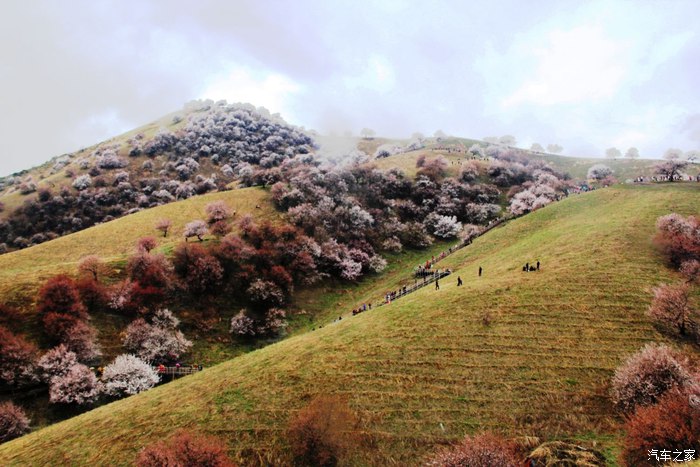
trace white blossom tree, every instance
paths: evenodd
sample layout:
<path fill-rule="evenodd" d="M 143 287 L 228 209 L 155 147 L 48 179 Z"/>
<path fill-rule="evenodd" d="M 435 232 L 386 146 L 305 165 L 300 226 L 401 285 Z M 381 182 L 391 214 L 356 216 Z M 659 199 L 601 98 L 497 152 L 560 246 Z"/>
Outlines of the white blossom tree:
<path fill-rule="evenodd" d="M 126 354 L 121 354 L 114 361 L 105 368 L 101 379 L 104 386 L 104 392 L 110 396 L 123 397 L 133 395 L 148 390 L 158 383 L 159 377 L 154 368 L 144 361 L 134 355 Z"/>
<path fill-rule="evenodd" d="M 183 234 L 186 240 L 192 237 L 197 237 L 199 241 L 203 241 L 203 237 L 207 232 L 207 225 L 204 221 L 200 220 L 194 220 L 186 225 Z"/>
<path fill-rule="evenodd" d="M 587 176 L 589 179 L 598 180 L 602 180 L 607 177 L 613 174 L 613 172 L 611 168 L 603 164 L 595 164 L 588 169 Z"/>

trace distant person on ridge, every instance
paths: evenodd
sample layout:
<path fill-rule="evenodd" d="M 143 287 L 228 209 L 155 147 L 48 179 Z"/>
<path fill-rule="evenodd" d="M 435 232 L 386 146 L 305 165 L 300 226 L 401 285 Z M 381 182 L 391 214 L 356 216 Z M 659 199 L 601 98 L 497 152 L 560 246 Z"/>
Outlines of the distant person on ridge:
<path fill-rule="evenodd" d="M 457 282 L 457 286 L 461 286 L 463 283 L 462 279 L 458 275 Z"/>
<path fill-rule="evenodd" d="M 440 280 L 436 279 L 435 284 L 435 289 L 438 290 L 439 290 L 439 281 Z"/>
<path fill-rule="evenodd" d="M 539 271 L 540 269 L 540 261 L 538 260 L 536 264 L 536 270 Z"/>
<path fill-rule="evenodd" d="M 478 276 L 481 277 L 482 275 L 482 271 L 483 271 L 481 266 L 479 266 L 478 272 Z"/>

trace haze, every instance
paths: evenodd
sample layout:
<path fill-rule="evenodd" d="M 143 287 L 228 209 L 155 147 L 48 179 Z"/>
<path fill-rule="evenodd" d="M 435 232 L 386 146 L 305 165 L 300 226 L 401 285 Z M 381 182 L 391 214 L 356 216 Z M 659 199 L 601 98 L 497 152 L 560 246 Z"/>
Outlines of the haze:
<path fill-rule="evenodd" d="M 195 97 L 247 102 L 278 112 L 289 122 L 326 133 L 358 132 L 368 126 L 381 135 L 407 137 L 416 130 L 428 135 L 437 130 L 464 137 L 515 135 L 520 147 L 558 142 L 569 156 L 602 156 L 606 147 L 638 147 L 642 157 L 659 157 L 667 148 L 700 149 L 700 95 L 695 88 L 700 79 L 700 39 L 693 29 L 699 10 L 697 2 L 523 2 L 519 1 L 457 2 L 197 1 L 4 2 L 0 25 L 0 103 L 0 175 L 6 175 L 100 141 L 179 109 Z"/>

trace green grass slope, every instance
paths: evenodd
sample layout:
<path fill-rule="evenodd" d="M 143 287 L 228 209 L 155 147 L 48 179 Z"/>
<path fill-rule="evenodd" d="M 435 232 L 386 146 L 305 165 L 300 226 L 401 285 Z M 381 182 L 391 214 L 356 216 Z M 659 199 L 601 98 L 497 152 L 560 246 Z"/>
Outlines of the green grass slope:
<path fill-rule="evenodd" d="M 152 208 L 47 242 L 0 256 L 0 296 L 4 302 L 25 303 L 31 299 L 42 282 L 51 276 L 61 272 L 76 273 L 78 261 L 85 256 L 95 254 L 109 262 L 118 264 L 135 251 L 135 242 L 143 236 L 155 236 L 158 240 L 159 248 L 166 250 L 181 241 L 185 224 L 196 219 L 206 219 L 205 206 L 212 201 L 223 200 L 237 213 L 234 220 L 251 213 L 258 220 L 277 220 L 282 215 L 275 210 L 269 199 L 269 193 L 262 188 L 253 188 L 219 192 L 193 197 L 189 199 Z M 154 227 L 156 221 L 163 218 L 172 220 L 173 226 L 166 239 Z"/>
<path fill-rule="evenodd" d="M 575 438 L 614 439 L 613 416 L 606 395 L 606 384 L 618 363 L 649 340 L 666 341 L 645 315 L 650 299 L 650 288 L 671 275 L 651 243 L 656 218 L 671 211 L 695 215 L 700 204 L 700 188 L 692 185 L 659 185 L 611 188 L 569 198 L 496 229 L 440 263 L 455 269 L 455 275 L 442 282 L 439 292 L 429 287 L 384 307 L 261 349 L 143 394 L 111 404 L 0 446 L 0 465 L 131 465 L 140 448 L 161 439 L 178 427 L 187 427 L 223 437 L 232 456 L 246 465 L 261 459 L 278 463 L 284 454 L 283 431 L 288 418 L 316 393 L 341 393 L 361 416 L 369 441 L 355 450 L 347 465 L 419 465 L 423 455 L 440 444 L 479 429 L 494 429 L 513 435 L 571 436 Z M 539 273 L 521 273 L 523 263 L 540 259 L 543 267 Z M 456 288 L 456 274 L 465 280 L 464 286 Z M 477 278 L 477 266 L 484 267 L 484 277 Z M 484 313 L 490 314 L 491 325 L 484 325 Z"/>

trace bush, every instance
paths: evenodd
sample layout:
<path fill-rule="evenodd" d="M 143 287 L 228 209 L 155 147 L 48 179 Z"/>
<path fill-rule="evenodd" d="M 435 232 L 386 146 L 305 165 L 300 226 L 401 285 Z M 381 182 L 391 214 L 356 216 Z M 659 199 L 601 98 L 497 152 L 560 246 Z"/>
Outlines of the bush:
<path fill-rule="evenodd" d="M 228 207 L 224 201 L 215 201 L 206 205 L 205 210 L 207 214 L 207 224 L 212 225 L 221 221 L 226 221 L 230 219 L 233 215 L 232 209 Z"/>
<path fill-rule="evenodd" d="M 124 334 L 123 344 L 126 349 L 145 361 L 151 363 L 162 363 L 176 360 L 192 346 L 192 342 L 186 339 L 182 333 L 175 328 L 180 322 L 176 319 L 170 320 L 162 317 L 163 311 L 159 310 L 153 318 L 154 323 L 150 324 L 141 318 L 134 320 L 127 328 Z"/>
<path fill-rule="evenodd" d="M 34 361 L 37 352 L 36 347 L 28 342 L 23 338 L 14 334 L 5 328 L 0 326 L 0 384 L 12 386 L 16 386 L 37 381 L 38 379 L 35 373 Z"/>
<path fill-rule="evenodd" d="M 257 328 L 254 320 L 250 317 L 248 315 L 245 310 L 240 310 L 238 314 L 231 319 L 230 328 L 230 333 L 239 337 L 251 337 L 257 335 Z"/>
<path fill-rule="evenodd" d="M 101 355 L 101 351 L 97 342 L 97 332 L 95 328 L 83 321 L 79 321 L 67 331 L 63 341 L 67 348 L 75 353 L 79 361 L 87 363 L 94 363 Z"/>
<path fill-rule="evenodd" d="M 54 343 L 58 343 L 63 341 L 71 328 L 81 321 L 78 317 L 69 314 L 49 312 L 42 319 L 45 334 L 49 337 L 50 341 Z"/>
<path fill-rule="evenodd" d="M 94 373 L 87 366 L 80 364 L 72 366 L 63 376 L 57 376 L 51 379 L 49 391 L 49 399 L 51 403 L 86 405 L 94 403 L 98 398 L 100 394 L 100 385 Z"/>
<path fill-rule="evenodd" d="M 159 382 L 159 377 L 154 368 L 147 363 L 133 355 L 124 354 L 119 356 L 109 365 L 104 370 L 102 377 L 105 393 L 111 396 L 122 397 L 133 395 L 147 390 L 151 388 Z"/>
<path fill-rule="evenodd" d="M 603 164 L 595 164 L 588 169 L 587 178 L 595 180 L 602 180 L 611 175 L 613 172 L 611 168 Z"/>
<path fill-rule="evenodd" d="M 654 297 L 649 309 L 649 315 L 664 324 L 676 329 L 680 335 L 685 335 L 688 327 L 694 326 L 694 322 L 692 318 L 693 311 L 689 302 L 689 288 L 688 284 L 682 284 L 677 286 L 667 285 L 660 286 L 653 289 Z"/>
<path fill-rule="evenodd" d="M 39 369 L 42 380 L 47 383 L 54 377 L 58 376 L 62 377 L 66 375 L 72 366 L 78 364 L 77 355 L 68 349 L 63 343 L 58 346 L 53 348 L 45 353 L 39 360 L 37 365 Z"/>
<path fill-rule="evenodd" d="M 247 297 L 252 304 L 262 308 L 267 308 L 282 305 L 285 300 L 284 292 L 275 284 L 271 282 L 258 279 L 259 280 L 254 281 L 246 291 Z"/>
<path fill-rule="evenodd" d="M 0 403 L 0 444 L 19 437 L 29 432 L 29 427 L 30 421 L 26 416 L 23 410 L 10 402 Z"/>
<path fill-rule="evenodd" d="M 78 266 L 78 270 L 82 273 L 88 274 L 92 277 L 94 281 L 98 281 L 99 275 L 104 271 L 105 267 L 102 261 L 98 256 L 94 255 L 89 255 L 81 259 Z"/>
<path fill-rule="evenodd" d="M 159 442 L 145 448 L 140 452 L 136 462 L 137 467 L 235 467 L 233 463 L 227 456 L 220 439 L 193 434 L 186 431 L 180 430 L 168 440 Z"/>
<path fill-rule="evenodd" d="M 57 275 L 47 281 L 39 291 L 37 303 L 37 311 L 41 314 L 45 314 L 49 312 L 62 313 L 75 316 L 82 319 L 87 317 L 83 304 L 81 303 L 79 293 L 74 281 L 69 277 L 65 275 Z"/>
<path fill-rule="evenodd" d="M 149 236 L 143 237 L 138 240 L 137 245 L 137 251 L 149 253 L 152 250 L 157 247 L 157 241 L 154 237 Z"/>
<path fill-rule="evenodd" d="M 317 396 L 305 407 L 300 410 L 290 421 L 287 434 L 295 460 L 303 465 L 326 466 L 335 466 L 342 457 L 356 442 L 356 436 L 353 432 L 357 427 L 357 418 L 345 401 L 336 396 Z"/>
<path fill-rule="evenodd" d="M 675 388 L 683 387 L 690 382 L 690 374 L 686 368 L 687 360 L 667 346 L 662 344 L 647 344 L 638 352 L 630 357 L 624 364 L 617 368 L 613 377 L 611 390 L 613 403 L 624 412 L 631 413 L 640 406 L 646 406 L 654 403 L 667 392 Z"/>
<path fill-rule="evenodd" d="M 657 233 L 655 237 L 655 241 L 668 256 L 669 260 L 674 267 L 679 267 L 683 261 L 696 259 L 700 261 L 700 221 L 697 217 L 689 216 L 687 218 L 675 213 L 674 213 L 657 218 Z"/>
<path fill-rule="evenodd" d="M 186 240 L 192 237 L 196 237 L 200 242 L 203 241 L 203 237 L 207 232 L 207 226 L 205 222 L 201 220 L 195 220 L 185 225 L 185 229 L 183 234 Z"/>
<path fill-rule="evenodd" d="M 75 283 L 78 290 L 81 301 L 90 313 L 106 307 L 108 302 L 108 295 L 106 287 L 91 277 L 89 278 L 82 278 Z"/>
<path fill-rule="evenodd" d="M 155 229 L 162 232 L 163 233 L 163 237 L 167 237 L 167 235 L 172 226 L 172 221 L 169 219 L 161 219 L 157 221 L 155 225 Z"/>
<path fill-rule="evenodd" d="M 490 433 L 484 433 L 473 436 L 468 436 L 460 443 L 451 448 L 445 449 L 437 454 L 428 461 L 426 465 L 432 467 L 517 467 L 519 463 L 516 457 L 514 445 L 501 437 Z"/>
<path fill-rule="evenodd" d="M 700 409 L 691 405 L 688 395 L 680 391 L 673 391 L 662 398 L 657 405 L 639 408 L 627 421 L 625 425 L 626 433 L 622 455 L 624 462 L 630 466 L 659 465 L 659 461 L 650 456 L 650 452 L 653 448 L 658 451 L 667 450 L 671 456 L 668 460 L 677 459 L 673 452 L 693 450 L 696 455 L 700 450 Z M 685 456 L 681 455 L 678 459 L 682 461 Z"/>

